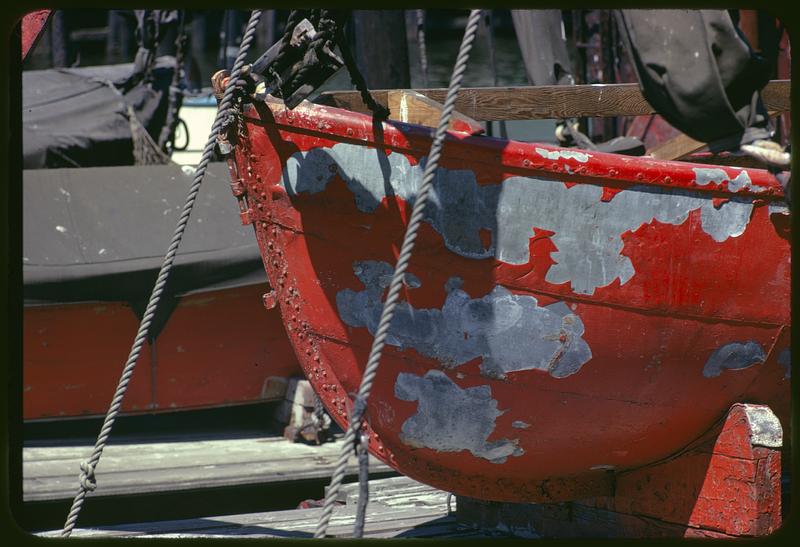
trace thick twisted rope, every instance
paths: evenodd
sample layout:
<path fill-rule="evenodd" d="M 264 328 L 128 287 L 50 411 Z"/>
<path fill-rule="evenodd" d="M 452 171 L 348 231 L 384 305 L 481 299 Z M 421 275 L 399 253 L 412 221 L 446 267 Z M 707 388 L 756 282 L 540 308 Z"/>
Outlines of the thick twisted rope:
<path fill-rule="evenodd" d="M 441 155 L 447 128 L 450 122 L 469 56 L 481 16 L 481 10 L 471 10 L 464 36 L 458 54 L 440 119 L 427 160 L 420 189 L 416 197 L 409 223 L 405 233 L 398 259 L 364 373 L 354 404 L 347 431 L 343 441 L 341 454 L 337 462 L 314 536 L 319 539 L 326 534 L 339 488 L 343 479 L 348 460 L 361 427 L 361 422 L 378 367 L 391 321 L 397 304 L 405 275 L 413 250 L 418 230 L 423 220 L 427 200 Z"/>
<path fill-rule="evenodd" d="M 371 94 L 368 88 L 365 80 L 359 69 L 354 56 L 349 46 L 349 43 L 343 29 L 343 25 L 336 25 L 335 35 L 343 60 L 351 79 L 351 81 L 359 92 L 363 102 L 372 113 L 375 118 L 379 120 L 386 120 L 390 114 L 389 108 L 377 102 Z"/>
<path fill-rule="evenodd" d="M 87 492 L 96 489 L 95 471 L 119 411 L 142 347 L 149 334 L 149 329 L 168 278 L 179 246 L 202 182 L 207 166 L 213 155 L 218 131 L 234 99 L 235 85 L 230 85 L 226 88 L 201 159 L 195 171 L 194 179 L 187 196 L 182 212 L 163 262 L 117 388 L 98 437 L 92 454 L 88 461 L 81 462 L 80 485 L 62 532 L 61 537 L 69 537 L 75 525 Z M 230 81 L 235 82 L 245 63 L 245 59 L 261 15 L 261 10 L 254 10 L 244 34 L 237 58 L 234 64 Z"/>

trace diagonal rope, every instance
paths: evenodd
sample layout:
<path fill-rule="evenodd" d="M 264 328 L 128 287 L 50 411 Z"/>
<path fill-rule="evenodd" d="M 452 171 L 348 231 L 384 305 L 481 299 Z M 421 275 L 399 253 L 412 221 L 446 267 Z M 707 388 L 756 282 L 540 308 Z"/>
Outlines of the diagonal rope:
<path fill-rule="evenodd" d="M 423 219 L 428 196 L 441 155 L 447 128 L 454 110 L 455 103 L 481 16 L 481 10 L 471 10 L 462 42 L 458 54 L 439 122 L 427 160 L 420 189 L 416 197 L 410 221 L 406 230 L 396 266 L 390 285 L 370 354 L 355 401 L 340 455 L 330 483 L 318 524 L 314 534 L 315 538 L 325 537 L 339 489 L 343 479 L 348 460 L 361 427 L 361 422 L 378 367 L 391 321 L 398 301 L 404 278 L 413 250 L 418 230 Z"/>
<path fill-rule="evenodd" d="M 179 246 L 202 182 L 207 166 L 213 155 L 217 132 L 220 128 L 234 99 L 235 85 L 227 85 L 201 159 L 195 171 L 194 179 L 189 191 L 180 217 L 163 262 L 117 388 L 98 437 L 92 454 L 88 461 L 81 462 L 80 485 L 61 534 L 62 537 L 69 537 L 75 525 L 87 493 L 96 489 L 95 470 L 106 444 L 119 411 L 141 349 L 148 336 L 150 326 L 171 270 Z M 261 15 L 261 10 L 254 10 L 247 25 L 229 82 L 236 82 L 242 70 L 249 47 L 255 35 L 255 31 Z"/>

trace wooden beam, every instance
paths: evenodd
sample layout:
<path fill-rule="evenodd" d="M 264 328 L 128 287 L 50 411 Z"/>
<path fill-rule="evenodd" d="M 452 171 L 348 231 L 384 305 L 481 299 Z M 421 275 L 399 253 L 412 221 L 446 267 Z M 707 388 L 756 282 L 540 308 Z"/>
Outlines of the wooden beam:
<path fill-rule="evenodd" d="M 442 104 L 412 90 L 390 90 L 388 94 L 388 105 L 391 112 L 390 119 L 398 121 L 437 128 L 443 107 Z M 484 130 L 480 123 L 454 110 L 448 129 L 465 132 L 473 135 L 482 134 Z"/>
<path fill-rule="evenodd" d="M 641 94 L 638 84 L 597 84 L 593 85 L 480 88 L 465 88 L 460 91 L 455 108 L 464 115 L 479 121 L 502 120 L 552 119 L 574 117 L 599 117 L 647 115 L 656 113 Z M 762 90 L 762 98 L 769 111 L 790 112 L 790 80 L 773 80 Z M 357 91 L 330 91 L 321 94 L 315 102 L 359 112 L 369 113 Z M 415 91 L 424 95 L 435 101 L 445 102 L 446 89 L 420 89 Z M 387 106 L 389 90 L 376 90 L 371 92 L 378 103 Z"/>

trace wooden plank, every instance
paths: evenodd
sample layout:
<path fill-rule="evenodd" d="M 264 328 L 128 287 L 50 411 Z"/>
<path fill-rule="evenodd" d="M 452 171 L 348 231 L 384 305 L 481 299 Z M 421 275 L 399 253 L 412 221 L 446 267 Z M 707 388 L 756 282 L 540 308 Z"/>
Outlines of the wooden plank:
<path fill-rule="evenodd" d="M 555 119 L 571 117 L 598 117 L 647 115 L 656 113 L 642 95 L 638 84 L 592 84 L 594 85 L 478 88 L 464 88 L 459 93 L 455 108 L 464 115 L 479 121 L 541 119 Z M 773 80 L 763 89 L 762 98 L 769 111 L 790 112 L 790 80 Z M 357 91 L 330 91 L 321 94 L 315 102 L 369 114 Z M 447 89 L 419 89 L 413 90 L 439 102 L 444 102 Z M 387 106 L 389 90 L 376 90 L 371 92 L 378 102 Z"/>
<path fill-rule="evenodd" d="M 203 441 L 191 440 L 167 442 L 128 444 L 112 444 L 107 446 L 96 471 L 98 488 L 91 496 L 114 496 L 253 484 L 264 484 L 294 480 L 327 479 L 331 474 L 341 451 L 341 441 L 337 441 L 317 446 L 294 443 L 280 437 L 252 437 Z M 77 484 L 79 462 L 91 454 L 92 446 L 23 447 L 23 500 L 27 502 L 69 499 L 73 497 Z M 391 472 L 391 468 L 371 456 L 370 473 L 375 474 Z M 348 477 L 357 474 L 357 465 L 354 457 L 347 469 Z"/>
<path fill-rule="evenodd" d="M 404 476 L 399 476 L 378 480 L 370 481 L 369 488 L 369 503 L 378 503 L 391 507 L 428 506 L 446 508 L 449 493 L 419 482 Z M 337 500 L 348 505 L 357 504 L 359 492 L 359 484 L 355 482 L 341 485 L 338 492 Z"/>
<path fill-rule="evenodd" d="M 161 538 L 220 537 L 312 537 L 321 512 L 319 508 L 258 513 L 111 526 L 92 529 L 75 529 L 72 537 L 157 537 Z M 446 502 L 422 504 L 416 503 L 414 495 L 407 495 L 409 491 L 416 492 L 421 487 L 445 496 L 446 493 L 404 477 L 371 481 L 371 490 L 385 493 L 396 500 L 391 505 L 370 500 L 366 516 L 365 537 L 437 537 L 476 536 L 476 531 L 459 525 L 453 516 L 448 515 Z M 327 533 L 334 537 L 351 537 L 357 506 L 353 504 L 335 506 Z M 49 531 L 39 534 L 45 537 L 57 536 L 59 531 Z M 346 491 L 353 485 L 344 485 Z"/>

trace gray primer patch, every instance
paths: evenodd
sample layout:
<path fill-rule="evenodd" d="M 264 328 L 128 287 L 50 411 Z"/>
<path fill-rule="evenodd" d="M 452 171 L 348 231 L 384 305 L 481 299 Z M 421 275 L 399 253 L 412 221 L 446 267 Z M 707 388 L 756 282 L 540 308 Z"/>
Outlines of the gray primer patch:
<path fill-rule="evenodd" d="M 408 373 L 399 373 L 395 386 L 395 397 L 407 401 L 418 401 L 417 412 L 406 420 L 401 427 L 400 438 L 402 442 L 413 447 L 424 447 L 444 452 L 457 452 L 468 449 L 474 456 L 486 459 L 493 463 L 504 463 L 508 456 L 518 456 L 524 453 L 515 440 L 502 439 L 498 441 L 486 442 L 496 426 L 496 418 L 504 413 L 497 409 L 497 401 L 491 397 L 491 388 L 485 385 L 462 389 L 439 370 L 429 370 L 423 377 Z"/>
<path fill-rule="evenodd" d="M 572 159 L 585 164 L 591 156 L 583 152 L 571 150 L 554 150 L 552 151 L 536 147 L 535 150 L 537 154 L 546 159 L 556 160 L 560 158 L 567 159 Z"/>
<path fill-rule="evenodd" d="M 782 447 L 782 428 L 780 422 L 773 412 L 767 406 L 754 405 L 746 404 L 744 409 L 750 426 L 751 433 L 751 437 L 750 441 L 752 446 L 761 446 L 773 448 L 778 448 Z"/>
<path fill-rule="evenodd" d="M 791 352 L 789 346 L 781 351 L 778 357 L 778 363 L 784 367 L 785 371 L 784 378 L 789 380 L 791 376 Z"/>
<path fill-rule="evenodd" d="M 758 363 L 763 363 L 766 357 L 764 349 L 757 343 L 753 341 L 743 342 L 745 343 L 736 342 L 728 343 L 715 350 L 708 359 L 703 370 L 704 377 L 716 377 L 720 375 L 723 369 L 734 370 L 743 369 Z"/>
<path fill-rule="evenodd" d="M 526 264 L 530 261 L 529 242 L 535 228 L 552 231 L 551 240 L 558 250 L 550 255 L 555 262 L 546 273 L 547 282 L 557 284 L 569 282 L 574 292 L 589 295 L 618 279 L 623 285 L 636 273 L 630 259 L 622 254 L 623 234 L 655 221 L 676 225 L 684 223 L 692 210 L 701 210 L 701 228 L 717 242 L 741 235 L 747 227 L 753 207 L 750 199 L 733 197 L 715 209 L 711 199 L 696 191 L 635 186 L 620 192 L 607 202 L 601 201 L 602 186 L 579 184 L 567 188 L 562 182 L 528 177 L 509 177 L 500 184 L 478 186 L 473 171 L 438 168 L 426 210 L 426 220 L 441 234 L 448 249 L 462 256 L 477 259 L 494 257 L 509 264 Z M 297 152 L 287 161 L 283 176 L 283 185 L 290 196 L 323 191 L 336 172 L 354 194 L 357 207 L 364 212 L 373 212 L 387 195 L 397 195 L 412 204 L 422 179 L 426 157 L 413 167 L 402 153 L 389 154 L 355 145 L 340 143 L 330 148 L 316 148 L 306 152 Z M 705 169 L 698 172 L 698 179 L 707 183 L 720 174 L 702 172 L 721 170 Z M 482 229 L 492 232 L 492 243 L 486 249 L 479 235 Z"/>
<path fill-rule="evenodd" d="M 530 424 L 523 421 L 518 420 L 511 423 L 513 428 L 522 429 L 527 429 L 531 427 L 531 425 Z"/>
<path fill-rule="evenodd" d="M 790 211 L 788 205 L 784 202 L 770 202 L 768 206 L 768 211 L 770 215 L 777 214 L 789 215 Z"/>
<path fill-rule="evenodd" d="M 732 180 L 724 170 L 717 168 L 692 168 L 696 176 L 696 183 L 703 186 L 713 183 L 720 184 L 724 182 L 728 182 L 727 186 L 730 191 L 735 192 L 746 188 L 756 193 L 766 192 L 766 188 L 753 185 L 747 171 L 743 170 Z"/>
<path fill-rule="evenodd" d="M 524 370 L 542 370 L 559 379 L 577 372 L 592 356 L 589 346 L 582 338 L 584 327 L 580 318 L 561 301 L 541 308 L 533 296 L 514 294 L 499 285 L 484 297 L 474 299 L 461 289 L 462 279 L 453 276 L 446 284 L 447 297 L 442 308 L 416 309 L 404 301 L 398 304 L 385 342 L 401 349 L 412 348 L 424 356 L 437 359 L 444 367 L 456 367 L 481 356 L 481 374 L 494 378 L 505 378 L 507 373 Z M 351 327 L 367 327 L 372 335 L 376 332 L 383 306 L 381 298 L 385 288 L 389 286 L 393 270 L 389 263 L 376 261 L 354 262 L 354 272 L 366 288 L 362 291 L 343 289 L 337 293 L 336 302 L 340 318 Z"/>

